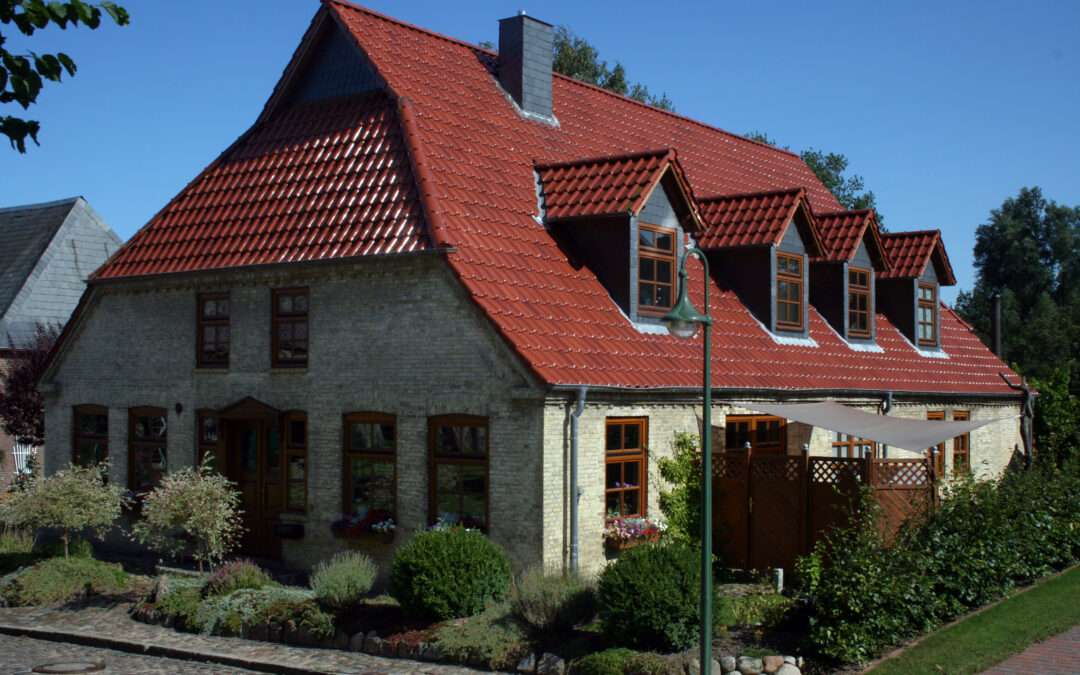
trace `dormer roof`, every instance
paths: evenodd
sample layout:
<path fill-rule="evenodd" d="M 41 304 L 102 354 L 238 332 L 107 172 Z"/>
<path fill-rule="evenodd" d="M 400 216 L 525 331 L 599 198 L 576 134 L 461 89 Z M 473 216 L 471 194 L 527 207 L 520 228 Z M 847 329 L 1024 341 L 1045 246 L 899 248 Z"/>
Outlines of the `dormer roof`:
<path fill-rule="evenodd" d="M 948 286 L 955 285 L 956 281 L 943 244 L 939 230 L 887 233 L 882 234 L 882 242 L 893 267 L 889 270 L 877 273 L 880 278 L 918 278 L 923 276 L 928 263 L 933 262 L 939 285 Z"/>
<path fill-rule="evenodd" d="M 696 232 L 703 230 L 704 226 L 695 204 L 693 192 L 677 159 L 675 149 L 664 149 L 643 152 L 543 164 L 537 164 L 536 169 L 541 186 L 545 216 L 548 221 L 571 219 L 604 217 L 625 214 L 638 215 L 657 186 L 663 183 L 682 197 L 673 206 L 677 209 L 683 229 Z"/>
<path fill-rule="evenodd" d="M 808 251 L 813 256 L 823 255 L 822 241 L 814 223 L 813 216 L 804 188 L 791 188 L 766 192 L 744 193 L 716 196 L 701 200 L 699 205 L 708 230 L 698 238 L 698 245 L 705 249 L 779 244 L 789 223 L 794 219 Z"/>
<path fill-rule="evenodd" d="M 887 270 L 892 266 L 885 251 L 873 209 L 855 210 L 831 212 L 815 214 L 816 222 L 824 244 L 825 254 L 819 260 L 846 262 L 850 262 L 857 253 L 860 243 L 865 241 L 868 251 L 878 270 Z"/>

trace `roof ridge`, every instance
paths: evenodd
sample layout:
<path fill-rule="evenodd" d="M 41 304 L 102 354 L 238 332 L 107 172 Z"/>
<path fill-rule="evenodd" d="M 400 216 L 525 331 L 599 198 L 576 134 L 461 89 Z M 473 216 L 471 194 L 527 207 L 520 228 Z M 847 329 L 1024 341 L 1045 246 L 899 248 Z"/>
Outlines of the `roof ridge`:
<path fill-rule="evenodd" d="M 884 238 L 905 236 L 910 237 L 920 235 L 937 235 L 940 239 L 940 229 L 931 229 L 927 230 L 919 230 L 890 232 L 882 232 L 881 235 Z"/>
<path fill-rule="evenodd" d="M 563 168 L 637 159 L 646 157 L 663 156 L 670 154 L 675 154 L 675 148 L 667 148 L 611 155 L 605 155 L 538 164 L 534 158 L 534 164 L 537 169 L 550 169 Z"/>
<path fill-rule="evenodd" d="M 74 204 L 83 196 L 79 195 L 78 196 L 51 201 L 32 204 L 4 207 L 0 207 L 0 213 L 5 213 L 15 211 L 25 211 L 49 208 L 60 206 L 67 203 Z"/>
<path fill-rule="evenodd" d="M 355 4 L 346 0 L 322 0 L 324 5 L 331 4 L 338 5 L 367 14 L 390 23 L 456 44 L 491 54 L 498 54 L 497 50 L 487 49 L 459 38 L 452 37 L 390 16 L 363 6 Z"/>
<path fill-rule="evenodd" d="M 843 209 L 845 210 L 829 211 L 824 211 L 819 213 L 815 213 L 815 216 L 821 218 L 835 218 L 843 216 L 853 216 L 868 215 L 873 212 L 873 209 Z"/>
<path fill-rule="evenodd" d="M 805 187 L 797 186 L 796 187 L 750 192 L 730 193 L 698 198 L 698 202 L 710 202 L 722 200 L 749 198 L 769 195 L 790 194 L 795 193 L 800 191 L 805 192 Z"/>

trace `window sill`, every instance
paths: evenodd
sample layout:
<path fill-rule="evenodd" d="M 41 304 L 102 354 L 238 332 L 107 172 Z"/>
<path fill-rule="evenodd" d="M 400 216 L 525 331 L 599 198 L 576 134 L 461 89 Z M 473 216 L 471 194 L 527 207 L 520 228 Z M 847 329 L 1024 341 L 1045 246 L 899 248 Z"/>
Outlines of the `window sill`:
<path fill-rule="evenodd" d="M 308 518 L 306 514 L 283 512 L 278 516 L 282 522 L 297 523 L 306 523 Z"/>
<path fill-rule="evenodd" d="M 307 374 L 307 367 L 271 367 L 268 373 L 275 374 Z"/>
<path fill-rule="evenodd" d="M 227 374 L 231 371 L 227 368 L 198 367 L 196 367 L 194 372 L 197 374 Z"/>
<path fill-rule="evenodd" d="M 615 539 L 605 538 L 604 543 L 605 549 L 610 552 L 615 552 L 645 544 L 657 543 L 661 533 L 655 532 L 648 535 L 644 535 L 628 539 Z"/>

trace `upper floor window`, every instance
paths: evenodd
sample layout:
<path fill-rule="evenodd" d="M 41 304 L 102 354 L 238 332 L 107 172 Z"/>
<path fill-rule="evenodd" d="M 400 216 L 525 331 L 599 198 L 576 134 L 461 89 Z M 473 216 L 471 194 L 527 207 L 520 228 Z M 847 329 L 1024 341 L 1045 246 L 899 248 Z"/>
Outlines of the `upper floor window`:
<path fill-rule="evenodd" d="M 165 408 L 147 407 L 137 407 L 129 410 L 129 476 L 128 489 L 134 491 L 149 491 L 158 485 L 167 468 L 167 414 Z"/>
<path fill-rule="evenodd" d="M 486 530 L 488 521 L 488 418 L 469 415 L 444 415 L 429 418 L 431 479 L 430 506 L 430 522 L 460 523 L 464 526 Z"/>
<path fill-rule="evenodd" d="M 228 367 L 230 346 L 230 314 L 231 306 L 229 293 L 209 293 L 198 295 L 198 320 L 197 363 L 198 367 Z"/>
<path fill-rule="evenodd" d="M 396 517 L 396 421 L 394 415 L 374 412 L 360 412 L 346 415 L 344 419 L 344 493 L 343 513 L 363 517 L 360 529 L 365 530 L 374 525 Z"/>
<path fill-rule="evenodd" d="M 104 461 L 108 456 L 108 410 L 105 406 L 93 405 L 81 405 L 74 407 L 73 457 L 76 464 L 87 465 Z"/>
<path fill-rule="evenodd" d="M 870 337 L 870 271 L 862 268 L 850 268 L 848 274 L 848 336 L 866 338 Z"/>
<path fill-rule="evenodd" d="M 306 367 L 308 363 L 309 329 L 308 315 L 309 303 L 308 288 L 294 288 L 292 289 L 275 289 L 272 293 L 273 306 L 272 331 L 272 367 Z"/>
<path fill-rule="evenodd" d="M 676 258 L 676 230 L 669 228 L 639 223 L 639 239 L 638 243 L 639 257 L 638 304 L 639 313 L 662 314 L 668 312 L 673 306 Z"/>
<path fill-rule="evenodd" d="M 646 460 L 647 418 L 609 418 L 606 423 L 605 468 L 605 508 L 606 520 L 612 520 L 616 518 L 646 515 Z"/>
<path fill-rule="evenodd" d="M 727 415 L 725 425 L 726 438 L 725 445 L 726 450 L 738 450 L 745 449 L 748 445 L 751 450 L 783 453 L 786 448 L 786 420 L 770 415 Z"/>
<path fill-rule="evenodd" d="M 803 261 L 802 256 L 782 253 L 776 253 L 776 328 L 787 330 L 803 330 Z"/>
<path fill-rule="evenodd" d="M 937 340 L 936 314 L 937 310 L 937 289 L 935 285 L 918 283 L 918 300 L 917 333 L 919 344 L 937 345 Z"/>
<path fill-rule="evenodd" d="M 834 432 L 834 437 L 831 445 L 834 457 L 849 458 L 855 458 L 876 457 L 876 444 L 872 441 L 855 437 L 839 432 Z"/>
<path fill-rule="evenodd" d="M 965 473 L 970 470 L 970 433 L 966 433 L 953 439 L 953 472 L 959 474 Z M 952 416 L 954 421 L 966 421 L 970 420 L 970 411 L 954 411 Z"/>

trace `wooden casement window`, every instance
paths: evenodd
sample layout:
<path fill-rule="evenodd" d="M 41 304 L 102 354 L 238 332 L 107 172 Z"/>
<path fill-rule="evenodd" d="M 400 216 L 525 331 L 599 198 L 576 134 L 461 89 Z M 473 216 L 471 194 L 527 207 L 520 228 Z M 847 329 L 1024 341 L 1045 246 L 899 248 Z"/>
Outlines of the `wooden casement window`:
<path fill-rule="evenodd" d="M 782 253 L 776 253 L 776 328 L 786 330 L 803 330 L 803 261 L 802 256 Z"/>
<path fill-rule="evenodd" d="M 80 405 L 73 408 L 74 427 L 73 442 L 73 453 L 74 463 L 83 466 L 104 461 L 108 456 L 108 410 L 105 406 L 95 405 Z"/>
<path fill-rule="evenodd" d="M 284 507 L 286 511 L 294 513 L 307 513 L 307 469 L 308 437 L 307 414 L 301 411 L 288 411 L 283 414 L 283 435 L 285 442 L 285 456 Z"/>
<path fill-rule="evenodd" d="M 208 293 L 197 295 L 198 313 L 197 321 L 198 327 L 197 354 L 197 367 L 220 368 L 228 368 L 230 347 L 230 319 L 231 305 L 229 293 Z"/>
<path fill-rule="evenodd" d="M 833 450 L 833 456 L 841 458 L 855 458 L 876 457 L 877 445 L 874 441 L 858 438 L 838 432 L 834 432 L 834 438 L 831 445 Z"/>
<path fill-rule="evenodd" d="M 639 233 L 638 308 L 639 312 L 650 314 L 665 314 L 672 308 L 675 284 L 676 250 L 676 230 L 642 223 L 638 224 Z"/>
<path fill-rule="evenodd" d="M 371 525 L 396 517 L 396 417 L 391 414 L 372 412 L 357 412 L 344 415 L 343 513 L 361 516 Z"/>
<path fill-rule="evenodd" d="M 943 442 L 928 449 L 928 453 L 933 457 L 933 465 L 936 478 L 940 479 L 944 477 L 945 473 L 945 458 L 946 444 Z M 930 420 L 945 421 L 945 411 L 928 411 L 926 419 Z"/>
<path fill-rule="evenodd" d="M 292 288 L 272 290 L 273 311 L 272 318 L 272 367 L 281 368 L 302 368 L 308 365 L 309 329 L 309 293 L 307 288 Z"/>
<path fill-rule="evenodd" d="M 752 450 L 779 453 L 786 453 L 786 420 L 770 415 L 727 415 L 725 425 L 725 450 L 740 450 L 745 449 L 748 442 Z"/>
<path fill-rule="evenodd" d="M 953 471 L 957 474 L 963 474 L 970 470 L 970 433 L 966 433 L 953 439 Z M 954 421 L 970 421 L 970 411 L 954 411 L 952 417 Z"/>
<path fill-rule="evenodd" d="M 937 290 L 935 285 L 918 283 L 918 313 L 917 330 L 918 344 L 937 345 L 936 319 L 937 305 Z"/>
<path fill-rule="evenodd" d="M 430 490 L 429 519 L 432 524 L 439 522 L 450 524 L 460 523 L 466 527 L 486 530 L 489 522 L 489 470 L 488 421 L 486 417 L 467 415 L 442 415 L 429 418 L 430 456 Z"/>
<path fill-rule="evenodd" d="M 646 467 L 647 418 L 607 418 L 606 423 L 605 466 L 605 521 L 623 517 L 646 516 Z"/>
<path fill-rule="evenodd" d="M 197 415 L 197 442 L 196 465 L 200 467 L 205 459 L 207 461 L 207 465 L 211 470 L 220 471 L 220 452 L 219 447 L 221 426 L 220 420 L 212 410 L 198 410 Z"/>
<path fill-rule="evenodd" d="M 150 407 L 138 407 L 129 409 L 128 441 L 129 445 L 128 470 L 128 489 L 137 492 L 149 491 L 158 485 L 167 468 L 167 412 L 164 408 Z"/>
<path fill-rule="evenodd" d="M 848 275 L 848 337 L 865 338 L 870 337 L 870 271 L 862 268 L 850 268 Z"/>

